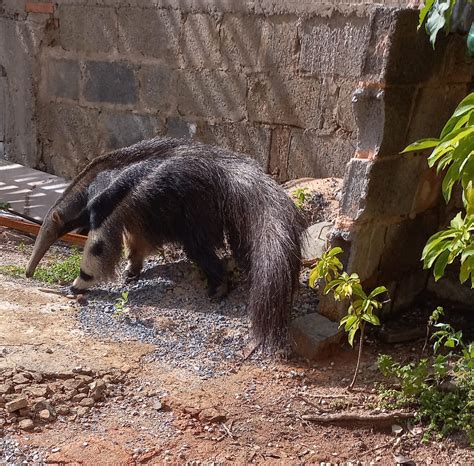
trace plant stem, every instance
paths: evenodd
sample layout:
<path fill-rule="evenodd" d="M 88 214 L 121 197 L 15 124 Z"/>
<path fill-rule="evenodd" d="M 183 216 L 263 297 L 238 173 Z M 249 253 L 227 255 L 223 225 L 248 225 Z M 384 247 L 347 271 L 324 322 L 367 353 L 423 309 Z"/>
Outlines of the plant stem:
<path fill-rule="evenodd" d="M 361 330 L 360 337 L 359 346 L 358 357 L 356 367 L 354 373 L 353 378 L 348 388 L 350 390 L 352 390 L 355 384 L 358 375 L 360 364 L 362 354 L 364 335 L 365 325 L 365 321 L 361 321 L 360 332 Z"/>

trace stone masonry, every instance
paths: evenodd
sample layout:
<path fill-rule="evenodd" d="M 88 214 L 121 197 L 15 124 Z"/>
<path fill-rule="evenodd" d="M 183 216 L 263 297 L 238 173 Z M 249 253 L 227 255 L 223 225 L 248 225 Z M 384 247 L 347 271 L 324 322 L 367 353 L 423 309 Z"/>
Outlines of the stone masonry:
<path fill-rule="evenodd" d="M 0 4 L 0 65 L 5 68 L 9 88 L 7 132 L 3 137 L 8 158 L 71 178 L 85 163 L 103 152 L 155 135 L 188 137 L 249 153 L 280 180 L 304 176 L 342 177 L 357 144 L 357 129 L 350 103 L 352 94 L 361 79 L 366 79 L 365 65 L 373 28 L 375 6 L 368 2 L 347 1 L 327 2 L 304 0 L 223 1 L 211 0 L 82 0 L 48 1 L 2 0 Z M 388 6 L 402 5 L 407 2 L 385 1 Z"/>
<path fill-rule="evenodd" d="M 344 177 L 340 214 L 331 243 L 344 245 L 349 270 L 358 272 L 367 285 L 384 284 L 391 288 L 391 308 L 403 307 L 427 286 L 428 274 L 421 270 L 419 258 L 426 239 L 444 220 L 439 193 L 440 179 L 426 166 L 426 154 L 399 154 L 404 146 L 418 138 L 437 136 L 445 120 L 473 86 L 474 62 L 466 57 L 463 35 L 441 36 L 434 52 L 423 32 L 416 32 L 418 11 L 407 8 L 408 1 L 300 0 L 77 0 L 48 1 L 0 0 L 0 156 L 70 178 L 84 165 L 103 152 L 157 135 L 192 138 L 250 154 L 280 181 L 302 177 Z M 335 318 L 340 311 L 322 301 L 322 311 Z"/>

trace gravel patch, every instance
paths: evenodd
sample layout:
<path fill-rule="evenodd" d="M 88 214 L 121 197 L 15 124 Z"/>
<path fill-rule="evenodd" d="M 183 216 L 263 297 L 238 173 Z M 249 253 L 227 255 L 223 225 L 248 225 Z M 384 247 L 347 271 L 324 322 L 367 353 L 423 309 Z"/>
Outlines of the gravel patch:
<path fill-rule="evenodd" d="M 245 283 L 237 279 L 230 293 L 225 299 L 215 302 L 208 297 L 205 282 L 193 264 L 179 255 L 167 260 L 162 257 L 150 259 L 147 263 L 140 280 L 129 284 L 119 280 L 92 291 L 86 296 L 87 302 L 80 307 L 79 318 L 81 326 L 87 333 L 117 341 L 135 340 L 155 345 L 155 350 L 146 357 L 147 361 L 157 361 L 168 364 L 172 367 L 189 370 L 204 379 L 224 374 L 234 366 L 236 361 L 241 360 L 244 351 L 251 343 L 249 336 L 250 323 L 246 311 L 247 291 Z M 313 312 L 316 307 L 316 297 L 313 291 L 302 285 L 294 306 L 295 316 Z M 271 355 L 258 350 L 250 358 L 257 364 L 268 362 Z M 122 292 L 128 292 L 128 298 L 125 304 L 119 305 Z M 302 280 L 306 279 L 307 273 L 302 275 Z"/>

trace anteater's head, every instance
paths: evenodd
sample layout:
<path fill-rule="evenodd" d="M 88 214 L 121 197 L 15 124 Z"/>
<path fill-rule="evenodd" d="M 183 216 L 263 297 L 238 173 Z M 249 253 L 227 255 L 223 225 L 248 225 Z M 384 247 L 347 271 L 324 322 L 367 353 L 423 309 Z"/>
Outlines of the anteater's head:
<path fill-rule="evenodd" d="M 65 234 L 74 230 L 81 228 L 89 228 L 89 218 L 86 205 L 86 196 L 82 193 L 77 193 L 73 196 L 69 195 L 67 198 L 61 199 L 50 209 L 43 222 L 36 240 L 26 271 L 26 277 L 32 277 L 38 264 L 45 254 L 55 241 Z"/>

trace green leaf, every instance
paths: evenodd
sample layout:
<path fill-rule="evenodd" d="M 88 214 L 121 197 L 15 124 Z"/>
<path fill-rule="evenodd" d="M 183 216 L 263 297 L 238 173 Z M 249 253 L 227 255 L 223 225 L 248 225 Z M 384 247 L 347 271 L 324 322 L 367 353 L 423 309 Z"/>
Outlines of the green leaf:
<path fill-rule="evenodd" d="M 380 321 L 378 317 L 374 314 L 364 314 L 362 317 L 362 319 L 372 324 L 377 326 L 380 325 Z"/>
<path fill-rule="evenodd" d="M 354 338 L 358 330 L 358 328 L 353 328 L 349 331 L 348 336 L 348 341 L 351 346 L 353 346 L 353 344 Z"/>
<path fill-rule="evenodd" d="M 438 139 L 433 138 L 430 138 L 426 139 L 422 139 L 415 142 L 406 147 L 401 153 L 403 153 L 422 150 L 436 147 L 440 142 L 440 140 Z"/>
<path fill-rule="evenodd" d="M 420 10 L 419 17 L 419 23 L 417 29 L 419 30 L 425 20 L 426 17 L 429 11 L 432 7 L 435 1 L 436 0 L 426 0 L 424 7 Z"/>
<path fill-rule="evenodd" d="M 334 257 L 334 256 L 343 252 L 343 249 L 340 247 L 334 247 L 326 253 L 326 257 L 331 258 L 329 257 Z"/>
<path fill-rule="evenodd" d="M 429 36 L 431 43 L 434 49 L 435 42 L 438 32 L 446 25 L 446 21 L 445 12 L 449 9 L 450 5 L 449 0 L 437 0 L 433 7 L 429 12 L 428 17 L 426 21 L 425 28 Z"/>
<path fill-rule="evenodd" d="M 369 294 L 368 298 L 374 298 L 375 296 L 379 295 L 388 291 L 386 287 L 384 286 L 380 286 L 376 288 Z"/>
<path fill-rule="evenodd" d="M 444 274 L 445 269 L 448 263 L 449 259 L 450 252 L 448 251 L 444 251 L 444 252 L 440 254 L 435 263 L 433 273 L 434 273 L 435 281 L 438 281 Z"/>
<path fill-rule="evenodd" d="M 310 273 L 309 279 L 308 283 L 311 288 L 314 288 L 317 280 L 320 278 L 317 268 L 313 268 Z"/>

